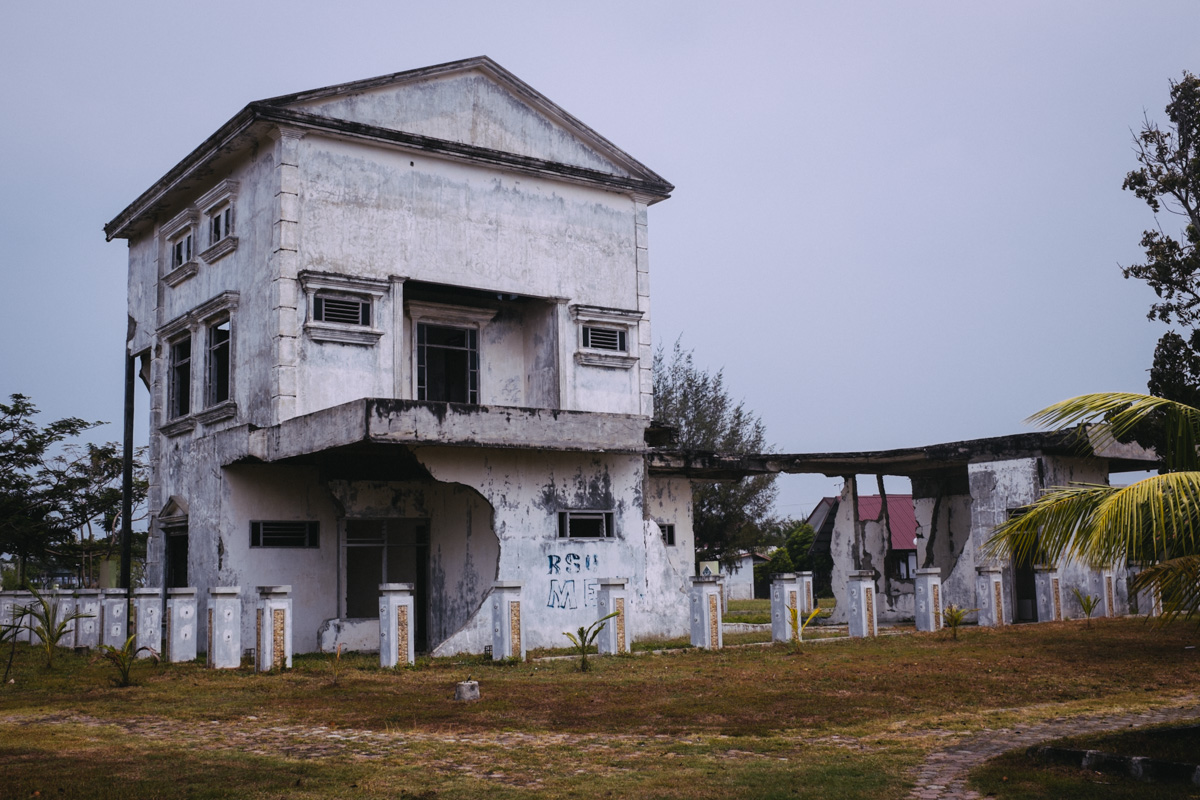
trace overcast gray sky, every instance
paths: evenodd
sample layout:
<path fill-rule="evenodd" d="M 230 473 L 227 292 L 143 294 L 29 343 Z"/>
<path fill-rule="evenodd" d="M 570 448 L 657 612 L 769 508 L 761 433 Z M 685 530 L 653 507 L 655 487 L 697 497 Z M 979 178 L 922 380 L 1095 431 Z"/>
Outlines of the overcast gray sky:
<path fill-rule="evenodd" d="M 208 135 L 251 100 L 478 55 L 491 57 L 678 186 L 674 197 L 649 212 L 655 337 L 669 345 L 677 336 L 763 418 L 775 447 L 788 452 L 883 449 L 1018 432 L 1026 415 L 1056 400 L 1092 390 L 1143 390 L 1154 344 L 1165 328 L 1145 320 L 1151 290 L 1122 278 L 1118 266 L 1138 261 L 1140 232 L 1155 223 L 1147 207 L 1119 186 L 1134 163 L 1130 137 L 1145 113 L 1162 120 L 1170 80 L 1200 69 L 1200 2 L 952 2 L 762 3 L 658 2 L 215 2 L 179 4 L 157 2 L 8 3 L 0 33 L 0 108 L 0 239 L 6 302 L 0 320 L 0 395 L 30 394 L 48 419 L 71 415 L 114 422 L 98 436 L 119 439 L 125 311 L 125 243 L 105 243 L 101 227 Z M 802 517 L 836 480 L 782 478 L 779 512 Z M 145 437 L 146 395 L 139 392 L 139 429 Z"/>

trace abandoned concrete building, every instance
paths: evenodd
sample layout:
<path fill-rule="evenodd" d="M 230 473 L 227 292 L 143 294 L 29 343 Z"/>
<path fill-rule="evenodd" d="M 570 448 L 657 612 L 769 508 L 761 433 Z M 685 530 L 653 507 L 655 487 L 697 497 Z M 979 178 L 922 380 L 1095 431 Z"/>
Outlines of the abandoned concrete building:
<path fill-rule="evenodd" d="M 1106 570 L 1073 561 L 1050 565 L 989 561 L 982 550 L 994 528 L 1050 488 L 1078 483 L 1108 484 L 1111 474 L 1155 469 L 1159 463 L 1155 454 L 1136 445 L 1105 442 L 1072 432 L 1022 434 L 887 451 L 749 456 L 652 453 L 651 466 L 698 478 L 732 477 L 739 474 L 816 473 L 844 479 L 841 497 L 822 500 L 809 518 L 816 531 L 814 547 L 828 547 L 833 559 L 832 587 L 838 604 L 832 620 L 846 622 L 848 586 L 853 575 L 868 573 L 874 586 L 875 612 L 880 622 L 913 620 L 916 571 L 935 568 L 940 579 L 943 607 L 952 603 L 967 609 L 986 608 L 994 594 L 980 590 L 981 573 L 994 574 L 1001 587 L 1001 608 L 993 623 L 1030 622 L 1081 616 L 1072 588 L 1101 599 L 1101 614 L 1129 613 L 1136 599 L 1128 596 L 1128 568 L 1123 563 Z M 887 495 L 882 476 L 901 476 L 911 479 L 912 495 Z M 858 476 L 872 476 L 879 495 L 859 495 Z M 1053 593 L 1049 579 L 1039 582 L 1038 574 L 1054 575 Z"/>
<path fill-rule="evenodd" d="M 671 196 L 671 184 L 494 62 L 482 57 L 249 103 L 105 226 L 107 238 L 128 240 L 129 354 L 138 358 L 149 393 L 151 535 L 147 557 L 149 585 L 217 587 L 287 584 L 293 586 L 295 650 L 378 647 L 379 584 L 413 583 L 417 649 L 439 654 L 481 650 L 492 641 L 484 602 L 496 581 L 520 582 L 528 646 L 560 646 L 563 632 L 595 620 L 598 579 L 625 578 L 634 610 L 629 617 L 634 636 L 679 636 L 688 631 L 687 589 L 694 562 L 689 481 L 669 468 L 647 470 L 645 437 L 652 415 L 647 207 Z"/>

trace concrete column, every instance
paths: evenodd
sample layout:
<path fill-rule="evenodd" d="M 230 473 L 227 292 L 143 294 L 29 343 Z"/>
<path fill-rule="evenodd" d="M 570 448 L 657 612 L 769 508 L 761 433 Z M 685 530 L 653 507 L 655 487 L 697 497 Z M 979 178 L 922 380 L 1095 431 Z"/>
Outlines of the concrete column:
<path fill-rule="evenodd" d="M 242 654 L 241 635 L 241 612 L 240 587 L 214 587 L 209 589 L 209 597 L 207 613 L 207 666 L 211 668 L 235 669 L 240 667 Z"/>
<path fill-rule="evenodd" d="M 721 588 L 720 578 L 716 575 L 691 576 L 690 604 L 691 608 L 691 621 L 690 630 L 692 646 L 707 649 L 719 649 L 723 647 Z"/>
<path fill-rule="evenodd" d="M 1063 606 L 1060 574 L 1056 567 L 1035 567 L 1035 589 L 1037 600 L 1037 606 L 1038 620 L 1042 622 L 1063 621 Z"/>
<path fill-rule="evenodd" d="M 777 573 L 772 576 L 770 595 L 771 609 L 772 641 L 783 642 L 791 641 L 795 636 L 791 619 L 790 609 L 795 608 L 800 601 L 800 587 L 795 573 Z"/>
<path fill-rule="evenodd" d="M 1161 616 L 1162 612 L 1161 596 L 1155 589 L 1144 589 L 1136 594 L 1130 591 L 1130 597 L 1131 613 L 1139 614 L 1147 616 Z M 1133 581 L 1142 570 L 1141 565 L 1129 565 L 1127 584 L 1132 586 Z"/>
<path fill-rule="evenodd" d="M 816 600 L 814 591 L 813 574 L 811 571 L 802 571 L 797 574 L 800 589 L 799 594 L 799 613 L 801 617 L 800 623 L 803 623 L 816 607 Z"/>
<path fill-rule="evenodd" d="M 123 648 L 128 636 L 128 609 L 125 589 L 103 589 L 101 599 L 101 644 L 115 647 L 119 649 Z"/>
<path fill-rule="evenodd" d="M 76 637 L 75 646 L 95 649 L 100 645 L 102 623 L 101 614 L 101 593 L 99 589 L 81 589 L 76 592 L 76 611 L 90 616 L 76 620 Z"/>
<path fill-rule="evenodd" d="M 916 570 L 915 587 L 915 619 L 917 630 L 930 632 L 941 630 L 944 623 L 942 612 L 943 608 L 941 574 L 940 568 L 923 568 Z"/>
<path fill-rule="evenodd" d="M 0 631 L 8 632 L 9 639 L 15 636 L 17 632 L 15 629 L 10 631 L 10 627 L 15 627 L 18 623 L 18 613 L 14 610 L 18 607 L 14 591 L 0 591 Z"/>
<path fill-rule="evenodd" d="M 1101 594 L 1100 614 L 1110 618 L 1117 616 L 1115 586 L 1114 574 L 1111 568 L 1100 570 Z"/>
<path fill-rule="evenodd" d="M 197 591 L 193 586 L 184 588 L 172 588 L 167 590 L 166 633 L 166 660 L 171 663 L 187 662 L 195 660 L 197 653 Z"/>
<path fill-rule="evenodd" d="M 629 599 L 626 588 L 627 578 L 601 578 L 599 582 L 599 589 L 597 597 L 597 604 L 600 618 L 616 611 L 618 616 L 606 621 L 597 638 L 598 652 L 602 654 L 625 654 L 631 652 L 631 628 L 627 619 Z"/>
<path fill-rule="evenodd" d="M 54 610 L 54 625 L 62 624 L 75 610 L 74 591 L 66 589 L 55 589 L 50 591 L 50 601 Z M 63 636 L 59 640 L 59 647 L 74 648 L 77 621 L 73 621 L 66 624 Z"/>
<path fill-rule="evenodd" d="M 521 592 L 522 586 L 521 582 L 498 581 L 493 584 L 491 596 L 493 629 L 492 655 L 494 660 L 514 658 L 524 661 L 526 657 L 526 648 L 521 609 Z"/>
<path fill-rule="evenodd" d="M 162 653 L 162 640 L 161 619 L 162 597 L 159 589 L 149 588 L 133 589 L 133 617 L 134 631 L 136 635 L 135 648 L 146 647 L 156 655 Z M 142 651 L 138 657 L 146 658 L 150 657 L 150 652 Z"/>
<path fill-rule="evenodd" d="M 292 666 L 292 603 L 290 585 L 257 586 L 259 596 L 256 612 L 256 672 L 267 672 L 277 669 L 281 670 Z"/>
<path fill-rule="evenodd" d="M 849 573 L 847 584 L 847 591 L 849 610 L 849 636 L 859 638 L 877 636 L 877 607 L 873 571 L 854 571 Z"/>
<path fill-rule="evenodd" d="M 379 610 L 380 618 L 380 667 L 390 668 L 415 663 L 415 650 L 414 583 L 386 583 L 379 586 L 380 596 Z"/>
<path fill-rule="evenodd" d="M 1002 571 L 997 567 L 977 567 L 977 579 L 978 625 L 983 626 L 1001 626 L 1006 624 L 1004 610 Z"/>

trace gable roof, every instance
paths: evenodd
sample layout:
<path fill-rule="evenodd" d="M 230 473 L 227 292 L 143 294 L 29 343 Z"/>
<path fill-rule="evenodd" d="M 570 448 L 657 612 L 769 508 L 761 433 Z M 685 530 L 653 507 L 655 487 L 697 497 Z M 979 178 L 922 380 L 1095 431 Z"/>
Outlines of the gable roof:
<path fill-rule="evenodd" d="M 887 499 L 887 507 L 888 525 L 891 536 L 891 547 L 895 550 L 915 549 L 916 522 L 912 495 L 896 495 L 888 494 Z M 858 497 L 859 521 L 882 520 L 883 512 L 883 498 L 877 494 Z"/>
<path fill-rule="evenodd" d="M 106 239 L 131 238 L 155 218 L 170 215 L 179 193 L 199 189 L 226 162 L 252 146 L 273 128 L 281 126 L 429 154 L 452 160 L 486 164 L 514 171 L 636 195 L 649 204 L 668 198 L 674 186 L 486 56 L 474 58 L 276 97 L 248 104 L 105 226 Z"/>

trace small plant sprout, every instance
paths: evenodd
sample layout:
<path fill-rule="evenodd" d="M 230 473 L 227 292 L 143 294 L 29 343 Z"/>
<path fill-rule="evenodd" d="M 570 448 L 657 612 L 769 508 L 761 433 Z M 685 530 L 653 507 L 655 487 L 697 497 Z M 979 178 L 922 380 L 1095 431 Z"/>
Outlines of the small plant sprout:
<path fill-rule="evenodd" d="M 152 660 L 157 663 L 159 659 L 157 653 L 148 646 L 135 647 L 136 634 L 129 636 L 121 648 L 110 645 L 102 644 L 99 648 L 101 657 L 113 664 L 118 673 L 118 677 L 113 679 L 114 683 L 120 687 L 126 687 L 133 684 L 131 674 L 132 666 L 138 659 L 138 655 L 144 651 L 149 653 Z"/>
<path fill-rule="evenodd" d="M 1086 627 L 1090 627 L 1090 619 L 1095 610 L 1100 605 L 1100 598 L 1089 594 L 1085 594 L 1077 587 L 1072 587 L 1072 591 L 1086 617 Z"/>
<path fill-rule="evenodd" d="M 979 609 L 965 609 L 953 604 L 949 604 L 943 611 L 943 620 L 945 625 L 951 632 L 953 640 L 957 640 L 959 627 L 964 624 L 967 615 Z"/>
<path fill-rule="evenodd" d="M 580 655 L 580 671 L 585 672 L 589 670 L 588 651 L 604 627 L 607 620 L 617 616 L 619 612 L 612 612 L 585 627 L 581 626 L 575 634 L 564 632 L 573 645 Z"/>
<path fill-rule="evenodd" d="M 59 603 L 56 599 L 46 597 L 31 587 L 34 601 L 30 606 L 18 609 L 18 613 L 28 618 L 23 626 L 37 637 L 41 647 L 45 652 L 47 669 L 53 669 L 53 660 L 55 652 L 73 622 L 80 619 L 90 618 L 95 615 L 76 612 L 66 616 L 62 620 L 57 619 L 59 610 Z"/>
<path fill-rule="evenodd" d="M 792 634 L 792 646 L 794 652 L 799 652 L 799 646 L 802 639 L 804 629 L 808 627 L 809 623 L 820 614 L 821 608 L 815 607 L 802 624 L 799 619 L 799 612 L 797 608 L 789 606 L 788 610 L 790 617 Z"/>
<path fill-rule="evenodd" d="M 343 643 L 338 643 L 335 651 L 329 656 L 329 663 L 331 674 L 331 678 L 330 685 L 337 685 L 338 683 L 342 664 L 341 661 L 341 655 Z"/>

